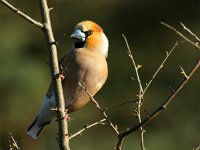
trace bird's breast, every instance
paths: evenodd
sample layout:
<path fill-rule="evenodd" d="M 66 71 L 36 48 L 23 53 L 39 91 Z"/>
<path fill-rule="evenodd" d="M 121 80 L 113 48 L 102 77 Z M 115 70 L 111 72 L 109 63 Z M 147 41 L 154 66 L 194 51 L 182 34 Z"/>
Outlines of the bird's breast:
<path fill-rule="evenodd" d="M 90 98 L 88 94 L 86 92 L 79 84 L 80 83 L 86 88 L 93 97 L 101 88 L 104 84 L 107 78 L 108 72 L 107 64 L 106 61 L 105 57 L 101 54 L 93 52 L 92 52 L 83 51 L 79 52 L 74 55 L 74 59 L 72 59 L 71 63 L 68 64 L 67 67 L 65 74 L 65 80 L 63 83 L 64 94 L 66 103 L 66 107 L 68 108 L 70 112 L 78 109 L 82 107 L 87 103 L 89 102 Z"/>

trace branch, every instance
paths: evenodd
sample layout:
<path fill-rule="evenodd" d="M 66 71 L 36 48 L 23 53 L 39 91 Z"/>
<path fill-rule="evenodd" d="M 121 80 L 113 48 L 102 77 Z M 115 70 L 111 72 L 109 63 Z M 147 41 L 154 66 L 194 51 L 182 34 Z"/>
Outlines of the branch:
<path fill-rule="evenodd" d="M 16 140 L 14 138 L 10 132 L 9 139 L 9 150 L 15 150 L 13 149 L 20 150 L 20 148 L 17 144 Z"/>
<path fill-rule="evenodd" d="M 197 36 L 196 34 L 195 34 L 189 29 L 181 22 L 180 23 L 182 26 L 184 30 L 185 30 L 196 39 L 196 44 L 198 45 L 200 41 L 200 40 Z"/>
<path fill-rule="evenodd" d="M 192 76 L 198 69 L 199 67 L 200 69 L 200 56 L 197 61 L 193 67 L 192 68 L 187 75 L 187 79 L 185 76 L 184 79 L 182 81 L 173 92 L 164 102 L 163 104 L 148 116 L 140 123 L 135 126 L 134 126 L 129 129 L 125 131 L 120 133 L 118 137 L 118 142 L 116 148 L 117 150 L 121 150 L 121 149 L 123 142 L 124 138 L 128 135 L 137 130 L 141 127 L 142 127 L 151 121 L 163 111 L 161 110 L 167 109 L 167 107 L 169 104 L 181 90 L 189 80 Z"/>
<path fill-rule="evenodd" d="M 137 66 L 132 53 L 129 46 L 128 42 L 124 34 L 122 34 L 123 39 L 124 38 L 128 51 L 128 56 L 130 57 L 135 69 L 137 78 L 137 81 L 141 92 L 143 93 L 143 90 L 140 78 L 138 71 L 138 69 L 142 66 L 140 65 Z"/>
<path fill-rule="evenodd" d="M 195 150 L 200 150 L 200 144 L 198 147 L 192 149 Z"/>
<path fill-rule="evenodd" d="M 178 35 L 188 42 L 189 43 L 194 46 L 200 50 L 200 46 L 199 46 L 193 42 L 189 39 L 176 29 L 168 24 L 163 22 L 160 23 L 173 31 Z"/>
<path fill-rule="evenodd" d="M 18 15 L 32 24 L 37 27 L 41 29 L 45 26 L 41 23 L 35 20 L 24 13 L 15 7 L 5 0 L 1 0 L 2 5 L 3 4 Z"/>
<path fill-rule="evenodd" d="M 154 74 L 151 79 L 147 84 L 144 90 L 143 95 L 143 97 L 145 93 L 151 84 L 152 82 L 158 74 L 162 68 L 163 68 L 165 63 L 171 54 L 174 50 L 179 44 L 177 41 L 169 52 L 166 51 L 166 56 L 162 62 L 159 67 Z"/>
<path fill-rule="evenodd" d="M 119 107 L 130 103 L 137 103 L 138 101 L 138 99 L 134 100 L 131 100 L 117 104 L 109 107 L 107 107 L 104 109 L 105 111 Z"/>
<path fill-rule="evenodd" d="M 117 127 L 115 127 L 111 121 L 106 113 L 100 106 L 96 100 L 94 98 L 84 86 L 79 82 L 79 85 L 83 88 L 90 98 L 91 98 L 92 102 L 94 102 L 96 106 L 103 115 L 113 130 L 117 135 L 119 135 L 119 131 L 118 131 Z"/>
<path fill-rule="evenodd" d="M 69 140 L 79 135 L 80 135 L 86 130 L 90 128 L 100 124 L 104 125 L 104 123 L 106 120 L 107 119 L 103 119 L 97 122 L 95 122 L 91 124 L 83 126 L 83 128 L 70 136 L 69 135 Z"/>
<path fill-rule="evenodd" d="M 57 54 L 57 48 L 55 44 L 55 41 L 51 25 L 51 23 L 48 5 L 46 0 L 40 0 L 40 4 L 42 20 L 44 25 L 44 29 L 43 31 L 45 35 L 47 41 L 49 52 L 49 61 L 52 79 L 53 84 L 54 88 L 56 103 L 57 109 L 58 109 L 57 113 L 58 117 L 59 135 L 58 141 L 60 150 L 70 150 L 69 145 L 68 122 L 64 119 L 63 119 L 66 115 L 65 107 L 65 103 L 63 93 L 62 85 L 61 81 L 61 77 L 59 75 L 59 68 Z"/>
<path fill-rule="evenodd" d="M 153 75 L 148 83 L 146 83 L 146 88 L 145 86 L 142 96 L 143 98 L 147 90 L 150 86 L 151 84 L 154 80 L 160 71 L 162 69 L 163 69 L 164 66 L 166 62 L 171 54 L 175 49 L 176 47 L 180 45 L 180 42 L 177 41 L 168 53 L 168 51 L 166 51 L 166 56 L 163 61 L 162 61 L 160 65 Z M 131 100 L 118 104 L 108 108 L 106 108 L 106 110 L 112 108 L 113 108 L 124 105 L 134 102 L 134 103 L 138 102 L 139 99 L 135 100 Z"/>
<path fill-rule="evenodd" d="M 143 93 L 144 93 L 140 78 L 139 73 L 138 71 L 141 66 L 142 65 L 136 65 L 136 63 L 134 59 L 133 55 L 131 51 L 127 40 L 125 36 L 125 35 L 122 34 L 123 37 L 125 41 L 128 51 L 128 55 L 131 59 L 134 67 L 137 79 L 137 80 L 139 87 L 138 100 L 136 104 L 137 104 L 136 108 L 135 109 L 136 115 L 138 119 L 138 120 L 140 124 L 142 119 L 141 116 L 141 110 L 143 97 Z M 143 128 L 141 126 L 140 131 L 140 137 L 141 149 L 144 150 L 145 150 L 144 141 L 144 132 L 145 132 Z"/>

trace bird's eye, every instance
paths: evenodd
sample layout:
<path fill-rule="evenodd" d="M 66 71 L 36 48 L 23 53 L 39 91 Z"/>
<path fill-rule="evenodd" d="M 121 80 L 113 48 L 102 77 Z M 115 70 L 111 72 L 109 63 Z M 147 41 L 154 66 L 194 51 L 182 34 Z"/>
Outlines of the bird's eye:
<path fill-rule="evenodd" d="M 94 33 L 93 32 L 92 30 L 89 30 L 84 33 L 88 36 Z"/>

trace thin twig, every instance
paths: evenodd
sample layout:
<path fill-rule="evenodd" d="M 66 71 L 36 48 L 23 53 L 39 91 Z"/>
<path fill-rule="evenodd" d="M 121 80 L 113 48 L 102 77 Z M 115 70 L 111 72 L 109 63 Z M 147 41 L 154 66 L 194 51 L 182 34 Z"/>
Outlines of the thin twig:
<path fill-rule="evenodd" d="M 137 105 L 135 110 L 137 118 L 138 118 L 139 123 L 141 123 L 142 118 L 141 117 L 141 110 L 143 97 L 143 93 L 144 93 L 140 78 L 138 70 L 139 70 L 140 67 L 141 69 L 141 65 L 136 65 L 136 63 L 134 59 L 133 55 L 131 51 L 127 40 L 124 34 L 122 34 L 123 37 L 125 41 L 128 51 L 128 55 L 131 59 L 134 67 L 137 79 L 137 80 L 139 86 L 139 90 L 138 99 Z M 140 137 L 141 149 L 144 150 L 145 150 L 144 141 L 144 132 L 145 132 L 142 126 L 140 129 Z"/>
<path fill-rule="evenodd" d="M 195 150 L 200 150 L 200 144 L 198 147 L 192 149 Z"/>
<path fill-rule="evenodd" d="M 168 109 L 167 108 L 167 107 L 169 104 L 181 90 L 189 80 L 192 76 L 200 67 L 200 56 L 197 61 L 190 71 L 189 72 L 187 76 L 188 76 L 188 78 L 184 77 L 184 78 L 181 82 L 168 98 L 164 101 L 164 103 L 160 106 L 153 112 L 148 116 L 140 123 L 135 126 L 132 127 L 123 132 L 120 133 L 118 137 L 118 142 L 116 148 L 117 150 L 121 150 L 121 149 L 123 142 L 123 141 L 126 136 L 139 129 L 139 128 L 144 126 L 151 121 L 162 112 L 162 110 Z"/>
<path fill-rule="evenodd" d="M 106 123 L 103 123 L 107 120 L 105 119 L 101 119 L 101 120 L 88 125 L 84 125 L 82 129 L 73 134 L 69 136 L 69 140 L 79 135 L 80 135 L 86 130 L 97 125 L 101 125 L 99 124 L 103 125 Z"/>
<path fill-rule="evenodd" d="M 139 68 L 141 68 L 141 65 L 139 65 L 137 66 L 134 59 L 133 55 L 131 51 L 127 40 L 124 34 L 122 34 L 123 39 L 124 38 L 128 51 L 128 56 L 130 57 L 133 64 L 136 72 L 137 80 L 139 87 L 142 93 L 143 93 L 143 89 L 140 78 L 138 71 Z"/>
<path fill-rule="evenodd" d="M 41 23 L 35 20 L 18 9 L 5 0 L 1 0 L 2 5 L 3 4 L 18 15 L 32 24 L 37 27 L 41 29 L 45 26 Z"/>
<path fill-rule="evenodd" d="M 10 132 L 9 139 L 9 150 L 15 150 L 13 149 L 20 150 L 20 148 L 17 143 L 15 139 L 14 138 Z"/>
<path fill-rule="evenodd" d="M 167 50 L 166 52 L 166 56 L 163 61 L 162 61 L 160 65 L 153 75 L 150 80 L 146 85 L 146 88 L 145 86 L 142 96 L 143 98 L 147 90 L 150 86 L 151 84 L 154 80 L 158 74 L 161 70 L 161 68 L 162 70 L 166 62 L 171 54 L 175 49 L 176 47 L 180 45 L 180 42 L 177 41 L 173 46 L 169 52 Z M 131 101 L 131 100 L 126 102 L 120 103 L 122 104 L 118 104 L 116 105 L 111 107 L 111 108 L 114 107 L 113 108 L 123 105 L 128 104 L 133 102 L 137 102 L 139 100 L 137 99 L 138 100 L 133 101 L 135 100 Z"/>
<path fill-rule="evenodd" d="M 54 88 L 55 97 L 56 101 L 56 106 L 58 110 L 57 112 L 59 131 L 59 135 L 58 142 L 60 150 L 70 150 L 69 145 L 68 122 L 63 118 L 66 116 L 65 103 L 62 86 L 61 80 L 62 81 L 60 74 L 58 61 L 57 52 L 57 48 L 55 44 L 55 41 L 52 29 L 49 11 L 49 8 L 47 4 L 47 0 L 40 0 L 40 4 L 42 20 L 44 25 L 45 25 L 43 31 L 45 35 L 48 46 L 49 52 L 49 61 L 51 73 L 52 80 Z"/>
<path fill-rule="evenodd" d="M 180 66 L 181 72 L 181 73 L 185 78 L 189 78 L 188 77 L 183 68 Z"/>
<path fill-rule="evenodd" d="M 188 42 L 189 43 L 194 46 L 200 50 L 200 46 L 199 46 L 193 42 L 189 39 L 176 29 L 168 24 L 164 22 L 162 22 L 160 23 L 173 31 L 178 35 Z"/>
<path fill-rule="evenodd" d="M 116 126 L 115 127 L 106 113 L 100 106 L 99 104 L 89 92 L 86 88 L 87 87 L 84 87 L 79 81 L 79 84 L 85 91 L 91 99 L 94 104 L 95 102 L 95 104 L 98 109 L 103 115 L 107 121 L 108 123 L 116 134 L 119 135 L 119 132 Z"/>
<path fill-rule="evenodd" d="M 103 110 L 107 110 L 105 111 L 116 108 L 130 103 L 137 103 L 138 101 L 138 99 L 134 100 L 131 100 L 124 102 L 121 103 L 113 106 L 107 107 Z"/>
<path fill-rule="evenodd" d="M 162 68 L 163 68 L 165 63 L 171 54 L 174 50 L 179 44 L 177 41 L 169 52 L 166 51 L 166 56 L 156 71 L 153 75 L 151 79 L 147 84 L 144 90 L 143 95 L 143 97 L 145 93 L 151 84 L 152 82 L 158 74 Z"/>
<path fill-rule="evenodd" d="M 198 38 L 196 34 L 195 34 L 181 22 L 179 22 L 182 26 L 184 30 L 185 30 L 196 39 L 196 44 L 198 45 L 200 43 L 200 39 Z"/>

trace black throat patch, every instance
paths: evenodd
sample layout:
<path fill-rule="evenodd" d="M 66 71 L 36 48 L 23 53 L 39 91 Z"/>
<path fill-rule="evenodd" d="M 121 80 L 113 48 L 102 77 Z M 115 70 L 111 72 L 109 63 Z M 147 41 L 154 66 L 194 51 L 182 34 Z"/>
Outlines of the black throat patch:
<path fill-rule="evenodd" d="M 85 44 L 85 42 L 77 42 L 74 44 L 75 48 L 83 48 Z"/>

